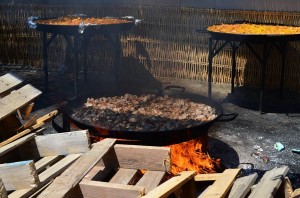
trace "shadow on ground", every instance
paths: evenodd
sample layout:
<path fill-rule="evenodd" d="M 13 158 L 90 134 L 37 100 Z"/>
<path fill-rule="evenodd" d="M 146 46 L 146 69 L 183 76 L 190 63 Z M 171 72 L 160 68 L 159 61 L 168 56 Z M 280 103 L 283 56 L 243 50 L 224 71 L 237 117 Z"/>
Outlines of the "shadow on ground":
<path fill-rule="evenodd" d="M 239 157 L 237 153 L 234 149 L 224 142 L 219 140 L 215 138 L 210 137 L 209 140 L 209 155 L 213 158 L 222 160 L 221 161 L 221 165 L 225 168 L 237 168 L 240 162 Z"/>
<path fill-rule="evenodd" d="M 296 114 L 300 113 L 300 94 L 292 92 L 285 92 L 282 98 L 280 98 L 277 90 L 270 90 L 266 89 L 263 96 L 263 100 L 262 113 L 279 113 L 292 114 Z M 229 102 L 242 108 L 257 111 L 259 110 L 260 94 L 260 89 L 251 88 L 239 87 L 235 89 L 234 94 L 229 93 L 224 100 L 225 102 Z"/>

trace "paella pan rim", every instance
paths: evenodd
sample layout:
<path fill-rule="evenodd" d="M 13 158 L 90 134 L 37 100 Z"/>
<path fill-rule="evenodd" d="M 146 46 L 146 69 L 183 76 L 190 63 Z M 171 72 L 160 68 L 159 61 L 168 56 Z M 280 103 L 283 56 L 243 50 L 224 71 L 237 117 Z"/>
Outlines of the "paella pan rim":
<path fill-rule="evenodd" d="M 93 133 L 99 133 L 100 130 L 104 131 L 110 135 L 115 134 L 124 135 L 128 134 L 137 135 L 137 134 L 142 135 L 153 135 L 157 134 L 161 135 L 168 134 L 178 133 L 190 131 L 192 132 L 202 130 L 200 129 L 209 126 L 215 121 L 223 114 L 223 109 L 220 103 L 214 100 L 204 96 L 187 92 L 182 92 L 178 93 L 163 93 L 163 95 L 167 95 L 172 97 L 189 99 L 194 102 L 202 103 L 210 106 L 215 109 L 216 113 L 216 117 L 212 120 L 206 122 L 202 122 L 198 125 L 186 128 L 174 129 L 170 130 L 158 131 L 140 131 L 126 130 L 128 131 L 120 130 L 113 130 L 89 124 L 84 123 L 73 116 L 74 110 L 79 107 L 82 107 L 87 98 L 95 96 L 95 94 L 83 97 L 77 98 L 76 100 L 72 101 L 66 105 L 63 106 L 61 110 L 72 122 L 80 128 L 87 129 Z M 119 93 L 101 94 L 96 94 L 98 98 L 101 97 L 119 96 L 124 94 L 128 92 L 123 92 Z M 143 93 L 129 92 L 130 94 L 137 94 L 135 95 L 144 94 L 148 93 Z"/>

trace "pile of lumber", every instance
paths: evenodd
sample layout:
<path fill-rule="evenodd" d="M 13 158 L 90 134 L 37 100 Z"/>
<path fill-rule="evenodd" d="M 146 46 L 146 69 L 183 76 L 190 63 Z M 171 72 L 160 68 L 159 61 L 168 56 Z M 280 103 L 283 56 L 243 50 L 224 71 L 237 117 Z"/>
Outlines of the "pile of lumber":
<path fill-rule="evenodd" d="M 292 186 L 286 174 L 288 173 L 289 169 L 287 166 L 282 166 L 265 172 L 265 173 L 259 181 L 257 181 L 258 175 L 255 173 L 245 176 L 239 175 L 240 169 L 227 169 L 222 173 L 208 174 L 204 174 L 196 175 L 194 179 L 197 182 L 210 181 L 214 181 L 214 183 L 206 188 L 199 197 L 203 198 L 208 197 L 218 197 L 241 198 L 246 197 L 253 198 L 280 197 L 291 198 L 300 197 L 299 190 L 300 189 L 293 191 Z"/>
<path fill-rule="evenodd" d="M 140 197 L 151 198 L 164 197 L 198 198 L 215 197 L 230 197 L 234 198 L 245 197 L 300 197 L 300 189 L 293 190 L 290 182 L 286 175 L 289 169 L 286 165 L 266 172 L 258 182 L 258 174 L 242 176 L 240 169 L 226 169 L 223 173 L 203 174 L 198 174 L 194 171 L 184 171 L 172 177 L 169 173 L 171 169 L 170 158 L 170 148 L 149 146 L 117 144 L 115 139 L 105 139 L 90 146 L 87 131 L 74 131 L 58 134 L 40 135 L 30 134 L 5 146 L 0 149 L 1 160 L 13 161 L 13 156 L 23 156 L 23 159 L 33 159 L 0 164 L 0 197 L 35 197 L 76 198 L 84 197 L 89 198 L 98 197 L 123 198 Z"/>
<path fill-rule="evenodd" d="M 240 169 L 226 169 L 223 173 L 205 174 L 198 174 L 194 171 L 184 171 L 175 176 L 171 177 L 168 173 L 171 169 L 170 158 L 170 148 L 145 146 L 115 144 L 115 139 L 105 139 L 95 144 L 91 150 L 85 153 L 63 173 L 58 177 L 41 193 L 39 197 L 84 197 L 88 198 L 99 197 L 127 197 L 143 197 L 147 198 L 168 197 L 175 197 L 188 198 L 199 197 L 203 198 L 210 197 L 230 197 L 234 198 L 245 197 L 299 197 L 299 190 L 293 191 L 291 184 L 286 176 L 289 169 L 287 166 L 276 168 L 266 172 L 258 182 L 258 175 L 255 173 L 251 175 L 241 176 Z M 199 186 L 207 185 L 210 180 L 211 185 L 205 186 L 205 190 L 200 191 Z"/>
<path fill-rule="evenodd" d="M 38 195 L 41 191 L 51 183 L 53 179 L 59 175 L 84 153 L 90 150 L 90 143 L 88 133 L 85 129 L 84 131 L 69 132 L 56 134 L 41 135 L 37 135 L 34 133 L 29 134 L 15 141 L 0 148 L 0 198 L 10 197 L 8 198 L 34 197 Z"/>
<path fill-rule="evenodd" d="M 19 78 L 11 73 L 8 73 L 0 77 L 0 107 L 0 147 L 4 146 L 23 136 L 35 131 L 39 129 L 48 121 L 59 112 L 55 110 L 39 118 L 37 114 L 31 115 L 34 104 L 33 100 L 43 93 L 37 89 L 29 84 L 24 85 L 23 81 Z"/>

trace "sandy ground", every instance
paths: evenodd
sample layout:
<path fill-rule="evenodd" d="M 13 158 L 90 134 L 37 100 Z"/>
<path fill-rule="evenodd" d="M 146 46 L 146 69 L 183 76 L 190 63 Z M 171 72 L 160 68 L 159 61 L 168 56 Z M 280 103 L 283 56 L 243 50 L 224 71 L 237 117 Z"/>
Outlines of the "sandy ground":
<path fill-rule="evenodd" d="M 224 113 L 238 113 L 238 117 L 232 121 L 224 122 L 215 122 L 209 130 L 210 156 L 216 158 L 220 158 L 223 165 L 227 168 L 242 167 L 247 168 L 248 172 L 254 172 L 262 173 L 273 168 L 285 165 L 289 166 L 290 170 L 288 175 L 292 182 L 294 188 L 300 188 L 300 154 L 293 153 L 291 149 L 300 149 L 300 99 L 299 94 L 291 93 L 286 93 L 283 101 L 278 99 L 277 90 L 267 90 L 265 95 L 264 102 L 263 115 L 257 111 L 258 107 L 259 90 L 241 87 L 237 88 L 234 95 L 228 93 L 230 90 L 228 85 L 213 85 L 213 98 L 221 103 L 224 109 Z M 40 114 L 47 113 L 63 100 L 73 95 L 73 83 L 67 75 L 54 72 L 50 74 L 50 83 L 49 92 L 44 94 L 35 101 L 35 111 Z M 42 70 L 38 70 L 22 66 L 10 66 L 0 65 L 0 75 L 10 72 L 20 76 L 26 83 L 30 83 L 39 89 L 43 91 L 43 79 Z M 188 90 L 197 93 L 205 95 L 207 91 L 206 83 L 192 83 L 184 81 L 175 80 L 182 85 L 189 84 Z M 92 83 L 92 85 L 82 85 L 79 90 L 86 90 L 88 87 L 94 89 L 104 89 L 107 87 L 104 82 L 101 85 Z M 281 151 L 276 150 L 273 145 L 279 142 L 286 147 Z M 47 125 L 47 133 L 55 132 L 51 125 Z"/>

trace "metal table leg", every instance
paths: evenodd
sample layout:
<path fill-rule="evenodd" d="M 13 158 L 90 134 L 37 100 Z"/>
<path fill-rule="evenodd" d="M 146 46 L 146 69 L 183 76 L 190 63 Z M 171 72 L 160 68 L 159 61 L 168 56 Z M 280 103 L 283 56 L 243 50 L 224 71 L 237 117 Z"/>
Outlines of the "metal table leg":
<path fill-rule="evenodd" d="M 83 63 L 83 67 L 84 81 L 87 82 L 87 78 L 88 64 L 87 57 L 88 59 L 87 54 L 87 50 L 90 40 L 91 37 L 85 37 L 83 40 L 82 46 L 84 55 L 83 56 L 84 61 Z"/>
<path fill-rule="evenodd" d="M 45 92 L 49 91 L 48 90 L 48 80 L 49 82 L 48 75 L 48 52 L 47 47 L 48 49 L 47 40 L 47 32 L 43 32 L 43 64 L 44 76 L 44 80 Z"/>
<path fill-rule="evenodd" d="M 213 38 L 209 38 L 209 49 L 208 64 L 208 97 L 211 98 L 212 82 L 212 68 L 213 54 L 212 39 Z"/>
<path fill-rule="evenodd" d="M 68 117 L 68 116 L 63 113 L 62 114 L 63 126 L 63 130 L 66 132 L 72 131 L 69 129 L 71 129 L 70 125 L 70 121 Z"/>
<path fill-rule="evenodd" d="M 263 98 L 265 86 L 266 69 L 269 52 L 268 53 L 269 48 L 268 50 L 268 44 L 264 44 L 263 47 L 263 52 L 262 67 L 261 86 L 260 93 L 259 110 L 260 114 L 264 113 L 263 112 L 262 110 L 263 104 Z"/>
<path fill-rule="evenodd" d="M 231 92 L 233 95 L 234 91 L 234 84 L 236 73 L 236 52 L 238 48 L 235 44 L 234 42 L 231 43 L 232 51 L 232 70 L 231 85 Z"/>
<path fill-rule="evenodd" d="M 78 76 L 79 70 L 78 72 L 79 68 L 79 38 L 78 36 L 74 36 L 74 56 L 75 60 L 74 73 L 74 95 L 77 96 L 78 92 Z"/>
<path fill-rule="evenodd" d="M 48 84 L 49 80 L 48 73 L 48 48 L 49 46 L 55 38 L 56 38 L 57 34 L 52 34 L 50 39 L 48 41 L 48 34 L 47 32 L 43 32 L 43 68 L 44 72 L 45 86 L 45 92 L 49 91 L 48 90 Z"/>
<path fill-rule="evenodd" d="M 279 49 L 279 50 L 281 54 L 282 61 L 281 66 L 281 70 L 280 83 L 279 94 L 279 98 L 282 99 L 283 97 L 283 92 L 284 86 L 283 88 L 284 83 L 285 69 L 286 52 L 286 47 L 287 43 L 282 43 L 282 44 Z"/>

